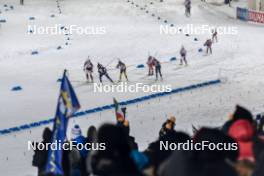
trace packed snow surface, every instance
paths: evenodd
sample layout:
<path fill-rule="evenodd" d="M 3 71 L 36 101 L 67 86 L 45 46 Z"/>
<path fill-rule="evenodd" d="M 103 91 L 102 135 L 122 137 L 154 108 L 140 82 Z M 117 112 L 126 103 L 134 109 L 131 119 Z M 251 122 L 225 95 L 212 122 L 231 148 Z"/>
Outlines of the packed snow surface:
<path fill-rule="evenodd" d="M 242 22 L 230 17 L 230 9 L 226 7 L 216 7 L 197 1 L 193 1 L 192 8 L 192 17 L 186 18 L 184 14 L 183 0 L 166 0 L 162 3 L 148 0 L 134 0 L 134 5 L 124 0 L 59 0 L 61 12 L 59 15 L 56 0 L 25 0 L 25 6 L 20 6 L 18 0 L 0 0 L 0 19 L 5 19 L 7 23 L 1 23 L 0 30 L 0 108 L 1 120 L 0 129 L 4 129 L 50 118 L 54 116 L 59 90 L 58 80 L 66 68 L 69 72 L 69 76 L 80 101 L 83 110 L 112 103 L 112 98 L 115 97 L 120 101 L 126 100 L 150 94 L 145 92 L 129 93 L 94 93 L 92 85 L 85 83 L 85 76 L 82 69 L 84 62 L 89 54 L 96 67 L 97 61 L 108 66 L 109 74 L 114 80 L 118 80 L 119 71 L 115 67 L 119 58 L 128 65 L 129 86 L 138 82 L 145 84 L 170 85 L 175 88 L 220 78 L 222 82 L 221 84 L 152 100 L 135 105 L 128 106 L 128 117 L 131 127 L 131 134 L 136 138 L 141 150 L 145 149 L 149 143 L 157 138 L 159 129 L 163 121 L 171 115 L 175 115 L 177 119 L 176 129 L 191 133 L 191 126 L 220 126 L 232 111 L 237 103 L 246 106 L 255 113 L 263 111 L 264 107 L 263 99 L 264 95 L 264 49 L 264 26 Z M 33 152 L 27 149 L 27 141 L 40 141 L 43 127 L 39 127 L 31 130 L 0 136 L 0 170 L 7 176 L 22 175 L 20 176 L 37 175 L 37 170 L 31 166 Z M 207 55 L 203 52 L 198 52 L 199 48 L 206 49 L 202 46 L 206 39 L 211 37 L 210 33 L 185 35 L 181 33 L 173 35 L 160 34 L 160 25 L 165 25 L 164 20 L 167 20 L 167 25 L 186 26 L 191 23 L 197 26 L 206 25 L 232 27 L 237 28 L 237 35 L 218 35 L 219 42 L 213 44 L 213 55 Z M 95 29 L 103 29 L 103 33 L 99 32 L 95 35 L 81 35 L 74 33 L 70 35 L 33 34 L 29 32 L 29 26 L 50 27 L 58 25 L 68 27 L 74 25 L 81 27 L 91 27 Z M 69 129 L 76 123 L 80 125 L 84 134 L 90 125 L 100 126 L 102 123 L 115 121 L 113 110 L 101 112 L 70 120 Z M 153 55 L 163 62 L 162 69 L 164 80 L 156 82 L 154 77 L 146 77 L 147 68 L 137 69 L 136 65 L 146 63 L 148 55 Z M 179 65 L 179 50 L 183 44 L 188 51 L 187 58 L 189 63 L 187 67 Z M 21 86 L 23 90 L 15 92 L 10 90 L 16 86 Z M 170 57 L 177 57 L 177 61 L 170 62 Z M 95 81 L 98 82 L 98 75 L 95 67 Z M 32 51 L 38 51 L 37 55 L 31 55 Z M 9 6 L 15 6 L 12 11 Z M 36 19 L 30 20 L 30 16 Z M 160 21 L 156 17 L 161 17 Z M 194 41 L 195 37 L 199 41 Z"/>

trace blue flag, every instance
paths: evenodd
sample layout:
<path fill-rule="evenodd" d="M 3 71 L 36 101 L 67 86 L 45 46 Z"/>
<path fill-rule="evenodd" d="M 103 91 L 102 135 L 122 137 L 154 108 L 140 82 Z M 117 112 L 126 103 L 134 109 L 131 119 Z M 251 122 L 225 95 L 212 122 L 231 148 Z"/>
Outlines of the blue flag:
<path fill-rule="evenodd" d="M 80 107 L 80 105 L 75 93 L 69 80 L 66 74 L 66 70 L 65 69 L 61 83 L 60 93 L 59 95 L 57 107 L 53 127 L 53 131 L 52 136 L 51 143 L 58 143 L 57 147 L 58 146 L 62 145 L 65 139 L 66 135 L 67 126 L 69 117 L 71 117 Z M 46 173 L 49 174 L 59 175 L 63 175 L 62 162 L 62 148 L 58 147 L 55 149 L 50 147 L 48 153 L 48 158 L 46 168 Z"/>

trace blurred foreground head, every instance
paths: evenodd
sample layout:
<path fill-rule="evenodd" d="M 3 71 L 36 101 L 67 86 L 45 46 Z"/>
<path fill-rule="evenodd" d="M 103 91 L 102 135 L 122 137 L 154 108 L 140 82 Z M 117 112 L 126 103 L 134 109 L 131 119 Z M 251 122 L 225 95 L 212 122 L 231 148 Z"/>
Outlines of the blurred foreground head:
<path fill-rule="evenodd" d="M 224 150 L 217 150 L 219 149 L 212 150 L 208 149 L 210 148 L 205 148 L 205 150 L 197 151 L 195 151 L 196 156 L 201 160 L 205 161 L 209 161 L 220 160 L 228 159 L 232 161 L 236 161 L 238 157 L 238 149 L 233 149 L 234 145 L 238 146 L 235 140 L 229 136 L 220 131 L 221 130 L 210 128 L 206 128 L 204 127 L 197 131 L 193 138 L 194 143 L 202 143 L 206 141 L 215 145 L 222 144 L 224 144 Z"/>
<path fill-rule="evenodd" d="M 42 135 L 43 141 L 47 142 L 51 140 L 52 136 L 52 130 L 51 132 L 50 128 L 46 127 L 44 130 Z"/>
<path fill-rule="evenodd" d="M 116 153 L 129 155 L 130 150 L 128 142 L 128 139 L 126 134 L 122 128 L 122 127 L 110 124 L 104 124 L 99 128 L 98 135 L 98 142 L 101 143 L 105 143 L 106 148 L 105 153 L 107 153 L 110 155 L 115 155 Z"/>
<path fill-rule="evenodd" d="M 96 127 L 92 125 L 92 126 L 89 127 L 87 131 L 87 136 L 88 142 L 95 142 L 97 138 L 97 131 Z"/>
<path fill-rule="evenodd" d="M 105 124 L 100 127 L 98 131 L 97 142 L 100 143 L 105 143 L 105 150 L 100 150 L 95 152 L 91 159 L 91 164 L 92 172 L 97 175 L 122 175 L 126 176 L 133 175 L 137 175 L 138 171 L 136 166 L 130 155 L 131 151 L 129 144 L 128 137 L 127 135 L 121 126 L 109 124 Z"/>
<path fill-rule="evenodd" d="M 234 168 L 226 161 L 231 160 L 235 161 L 238 155 L 238 151 L 230 151 L 210 150 L 205 148 L 204 150 L 175 150 L 172 154 L 161 166 L 159 170 L 159 176 L 176 176 L 174 175 L 181 176 L 236 176 L 237 174 Z M 193 139 L 194 144 L 198 143 L 202 143 L 203 141 L 207 141 L 214 144 L 221 143 L 231 143 L 235 142 L 234 140 L 220 131 L 216 129 L 206 128 L 202 128 L 196 133 Z"/>

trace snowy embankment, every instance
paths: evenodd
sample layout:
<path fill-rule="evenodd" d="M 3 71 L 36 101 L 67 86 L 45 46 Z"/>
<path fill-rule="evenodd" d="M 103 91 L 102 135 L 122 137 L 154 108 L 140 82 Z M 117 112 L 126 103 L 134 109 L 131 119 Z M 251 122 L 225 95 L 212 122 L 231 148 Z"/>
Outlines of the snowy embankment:
<path fill-rule="evenodd" d="M 141 149 L 146 148 L 147 144 L 156 138 L 161 124 L 167 117 L 173 114 L 177 117 L 177 129 L 191 132 L 191 125 L 202 126 L 219 126 L 233 109 L 235 103 L 240 103 L 255 112 L 263 111 L 264 107 L 263 101 L 264 93 L 263 89 L 264 63 L 263 57 L 264 31 L 262 27 L 253 26 L 228 18 L 217 11 L 213 12 L 197 1 L 193 5 L 191 18 L 185 18 L 181 1 L 168 0 L 163 3 L 135 0 L 134 2 L 141 7 L 147 5 L 148 13 L 124 0 L 99 1 L 73 0 L 67 0 L 61 1 L 62 14 L 58 14 L 57 3 L 52 0 L 45 1 L 27 0 L 24 7 L 19 6 L 17 0 L 4 0 L 0 1 L 1 17 L 7 19 L 7 23 L 1 24 L 0 35 L 1 39 L 0 48 L 0 97 L 1 129 L 15 126 L 52 117 L 56 107 L 59 85 L 56 81 L 61 75 L 64 68 L 69 69 L 70 77 L 83 109 L 88 109 L 112 103 L 112 97 L 116 97 L 120 101 L 138 97 L 147 94 L 143 92 L 119 94 L 113 93 L 94 93 L 91 86 L 84 83 L 85 79 L 82 69 L 83 62 L 89 54 L 95 64 L 99 61 L 105 64 L 109 63 L 114 58 L 119 57 L 128 65 L 144 64 L 149 53 L 154 55 L 162 61 L 168 61 L 171 56 L 179 57 L 178 51 L 183 44 L 188 51 L 189 67 L 180 67 L 178 61 L 163 64 L 162 69 L 164 76 L 164 81 L 156 84 L 170 84 L 174 87 L 180 87 L 213 79 L 219 78 L 226 80 L 221 85 L 200 89 L 142 103 L 128 107 L 128 116 L 131 126 L 131 132 L 135 137 Z M 27 151 L 27 140 L 39 141 L 41 137 L 42 127 L 5 136 L 0 136 L 0 170 L 8 176 L 17 175 L 36 175 L 36 169 L 31 166 L 33 151 Z M 160 24 L 163 24 L 162 20 L 157 20 L 158 15 L 169 24 L 180 25 L 194 24 L 198 25 L 207 24 L 221 26 L 235 26 L 238 30 L 238 35 L 219 35 L 219 42 L 213 45 L 213 55 L 206 56 L 198 51 L 210 34 L 192 35 L 188 37 L 183 34 L 171 35 L 160 34 Z M 73 24 L 80 26 L 104 26 L 107 34 L 86 36 L 73 34 L 69 40 L 63 35 L 32 35 L 27 34 L 29 24 L 48 26 L 59 24 L 66 26 Z M 98 126 L 105 122 L 114 122 L 113 110 L 109 110 L 101 113 L 84 116 L 70 122 L 69 129 L 75 123 L 79 123 L 85 134 L 89 125 Z M 145 78 L 147 70 L 128 67 L 128 75 L 131 83 L 140 82 L 147 84 L 152 84 L 154 78 Z M 19 92 L 13 92 L 9 90 L 16 85 L 21 85 L 24 89 Z M 14 5 L 14 11 L 4 11 L 4 4 Z M 118 79 L 118 70 L 113 70 L 108 73 L 116 80 Z M 39 55 L 31 55 L 31 50 L 39 50 Z M 116 64 L 116 60 L 110 64 L 108 68 L 113 68 Z M 57 50 L 57 46 L 62 46 L 62 50 Z M 28 20 L 34 15 L 35 20 Z M 55 13 L 55 18 L 49 17 Z M 98 75 L 95 71 L 96 81 Z M 150 14 L 155 13 L 155 18 Z M 195 36 L 199 41 L 194 41 Z M 64 45 L 68 41 L 70 45 Z"/>

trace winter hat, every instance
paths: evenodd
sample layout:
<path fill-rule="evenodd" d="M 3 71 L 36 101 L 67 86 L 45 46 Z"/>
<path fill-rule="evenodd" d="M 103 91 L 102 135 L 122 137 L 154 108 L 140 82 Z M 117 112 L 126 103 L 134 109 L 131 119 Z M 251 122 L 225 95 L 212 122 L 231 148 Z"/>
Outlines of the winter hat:
<path fill-rule="evenodd" d="M 72 139 L 74 139 L 82 135 L 81 129 L 80 129 L 79 125 L 75 124 L 77 125 L 73 125 L 75 126 L 71 129 L 71 135 Z"/>
<path fill-rule="evenodd" d="M 229 130 L 228 133 L 238 144 L 239 148 L 239 160 L 247 159 L 251 161 L 254 161 L 253 146 L 253 137 L 255 133 L 255 131 L 253 125 L 246 119 L 243 119 L 235 121 L 232 125 L 231 125 Z"/>
<path fill-rule="evenodd" d="M 253 123 L 253 117 L 250 111 L 245 108 L 238 105 L 237 104 L 236 109 L 233 115 L 233 121 L 240 120 L 238 119 L 243 119 L 247 120 L 251 123 Z"/>

